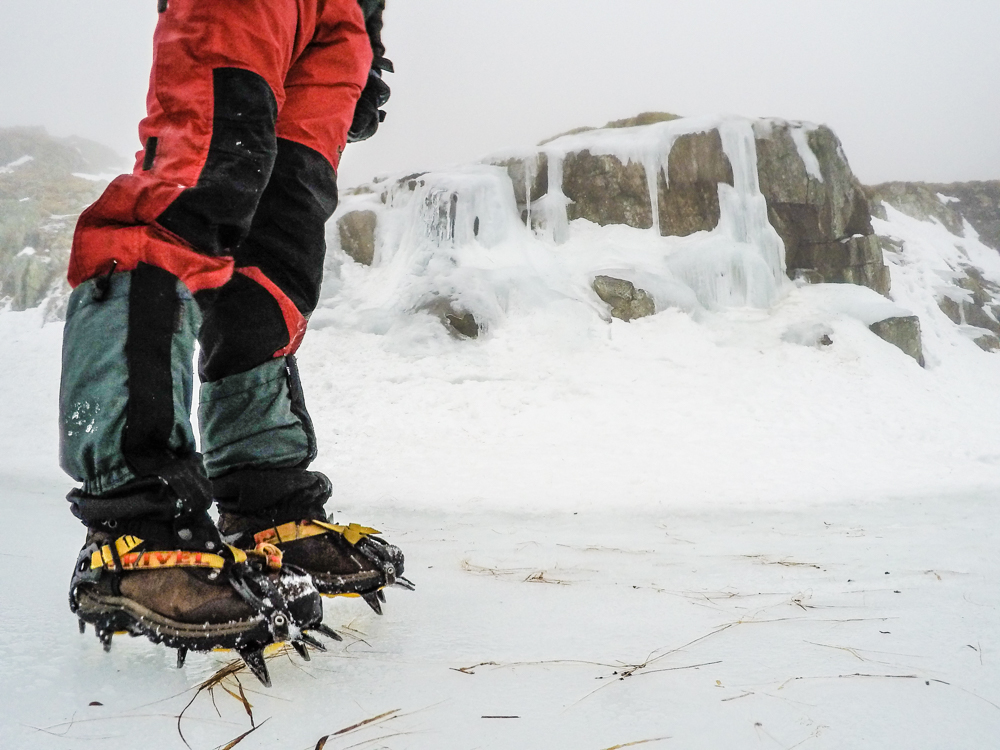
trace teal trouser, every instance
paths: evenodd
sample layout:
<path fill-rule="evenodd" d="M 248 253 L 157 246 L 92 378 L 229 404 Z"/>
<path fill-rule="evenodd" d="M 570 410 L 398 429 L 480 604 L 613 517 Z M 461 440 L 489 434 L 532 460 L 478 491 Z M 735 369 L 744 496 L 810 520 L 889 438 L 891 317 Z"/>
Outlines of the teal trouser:
<path fill-rule="evenodd" d="M 135 271 L 90 280 L 77 287 L 71 295 L 64 334 L 60 407 L 61 467 L 82 486 L 82 491 L 70 495 L 74 504 L 85 504 L 88 496 L 96 498 L 128 494 L 129 487 L 153 478 L 185 488 L 184 471 L 216 478 L 239 469 L 304 468 L 316 454 L 312 426 L 304 405 L 293 357 L 277 357 L 251 369 L 202 385 L 199 413 L 203 466 L 190 422 L 193 388 L 193 353 L 201 319 L 198 302 L 176 278 L 158 268 L 142 265 Z M 102 503 L 102 513 L 108 513 L 109 502 Z"/>

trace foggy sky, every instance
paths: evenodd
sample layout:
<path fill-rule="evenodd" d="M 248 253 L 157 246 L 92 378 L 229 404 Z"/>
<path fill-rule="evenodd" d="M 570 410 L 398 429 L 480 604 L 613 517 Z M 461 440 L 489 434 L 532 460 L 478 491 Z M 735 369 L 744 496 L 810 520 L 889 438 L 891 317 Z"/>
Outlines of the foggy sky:
<path fill-rule="evenodd" d="M 348 148 L 341 170 L 341 184 L 356 184 L 378 173 L 419 170 L 468 161 L 504 148 L 528 146 L 556 133 L 585 124 L 597 125 L 652 109 L 690 115 L 729 113 L 816 121 L 830 125 L 840 137 L 853 168 L 863 181 L 1000 179 L 1000 1 L 989 0 L 387 0 L 385 42 L 399 72 L 386 78 L 393 89 L 388 119 L 374 140 Z M 0 11 L 0 126 L 41 124 L 57 135 L 77 134 L 106 143 L 125 155 L 137 150 L 136 124 L 143 114 L 156 0 L 11 0 Z"/>

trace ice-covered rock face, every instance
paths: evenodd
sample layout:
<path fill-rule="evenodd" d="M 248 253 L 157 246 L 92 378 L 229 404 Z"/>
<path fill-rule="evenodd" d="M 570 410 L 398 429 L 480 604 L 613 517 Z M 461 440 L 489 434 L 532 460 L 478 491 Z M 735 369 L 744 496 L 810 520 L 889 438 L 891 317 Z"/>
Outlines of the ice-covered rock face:
<path fill-rule="evenodd" d="M 895 213 L 931 225 L 924 231 L 939 234 L 939 246 L 954 248 L 951 252 L 940 254 L 934 259 L 939 269 L 931 291 L 941 311 L 985 351 L 1000 351 L 1000 258 L 982 249 L 1000 250 L 1000 181 L 941 184 L 895 182 L 865 187 L 872 214 L 880 228 Z M 912 245 L 919 245 L 920 239 L 896 237 L 884 229 L 883 248 L 890 260 L 913 250 L 904 246 L 908 239 Z"/>
<path fill-rule="evenodd" d="M 521 253 L 536 247 L 534 263 L 543 257 L 557 258 L 565 275 L 560 284 L 589 289 L 595 277 L 622 265 L 637 275 L 656 276 L 660 290 L 657 310 L 673 305 L 709 308 L 771 306 L 791 276 L 867 285 L 883 294 L 888 291 L 888 276 L 871 225 L 867 201 L 834 135 L 826 128 L 799 123 L 728 118 L 659 118 L 644 126 L 606 128 L 566 134 L 529 151 L 493 156 L 482 165 L 377 183 L 344 200 L 333 237 L 347 255 L 394 267 L 394 279 L 426 275 L 432 267 L 448 271 L 414 297 L 421 284 L 407 284 L 393 295 L 415 309 L 426 309 L 428 297 L 458 295 L 458 276 L 486 285 L 488 250 L 517 244 Z M 627 228 L 639 232 L 624 245 L 636 244 L 634 252 L 612 238 Z M 487 306 L 503 309 L 509 288 L 504 287 Z M 604 229 L 604 249 L 593 246 Z M 491 318 L 476 310 L 477 320 Z"/>
<path fill-rule="evenodd" d="M 567 136 L 548 143 L 539 154 L 493 161 L 508 169 L 522 213 L 547 211 L 554 238 L 561 238 L 562 205 L 566 206 L 566 219 L 584 218 L 602 225 L 623 224 L 643 229 L 656 224 L 662 236 L 683 236 L 717 229 L 722 219 L 723 188 L 727 185 L 744 198 L 765 196 L 767 221 L 777 232 L 785 246 L 785 265 L 790 277 L 810 270 L 826 281 L 861 284 L 885 294 L 888 290 L 888 274 L 872 231 L 866 196 L 850 169 L 839 142 L 827 127 L 776 120 L 743 121 L 732 118 L 720 121 L 687 119 L 641 128 L 589 132 Z M 753 155 L 740 146 L 739 123 L 753 128 Z M 752 204 L 745 201 L 726 217 L 739 221 L 753 216 Z M 555 175 L 560 179 L 561 191 L 548 189 Z M 538 176 L 542 168 L 548 173 L 544 183 Z"/>
<path fill-rule="evenodd" d="M 504 171 L 498 168 L 471 167 L 442 175 L 430 173 L 420 177 L 412 184 L 399 185 L 389 194 L 387 202 L 390 208 L 400 209 L 408 214 L 409 220 L 405 229 L 413 242 L 420 242 L 427 239 L 441 246 L 455 247 L 476 243 L 487 248 L 495 246 L 510 236 L 516 209 L 511 187 Z"/>

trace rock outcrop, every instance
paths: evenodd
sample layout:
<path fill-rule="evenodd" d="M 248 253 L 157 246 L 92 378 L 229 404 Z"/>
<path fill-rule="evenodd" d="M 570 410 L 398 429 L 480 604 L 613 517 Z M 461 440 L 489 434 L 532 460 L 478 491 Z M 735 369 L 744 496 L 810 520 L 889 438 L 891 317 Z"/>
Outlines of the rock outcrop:
<path fill-rule="evenodd" d="M 801 272 L 815 271 L 825 282 L 850 283 L 868 287 L 887 295 L 890 286 L 888 270 L 883 262 L 881 248 L 872 228 L 867 197 L 862 186 L 851 170 L 839 141 L 831 130 L 825 126 L 805 127 L 780 121 L 764 120 L 755 127 L 760 188 L 767 199 L 769 219 L 784 241 L 788 273 L 793 278 Z"/>
<path fill-rule="evenodd" d="M 870 330 L 882 339 L 898 348 L 906 354 L 914 359 L 923 367 L 925 363 L 922 344 L 919 317 L 911 315 L 912 316 L 894 316 L 877 321 L 869 326 Z"/>
<path fill-rule="evenodd" d="M 339 234 L 340 245 L 344 252 L 355 261 L 363 265 L 371 266 L 374 258 L 377 226 L 377 214 L 371 210 L 359 210 L 348 213 L 339 219 L 336 226 Z"/>
<path fill-rule="evenodd" d="M 656 314 L 655 303 L 645 290 L 637 289 L 632 282 L 604 275 L 600 275 L 594 279 L 592 287 L 598 297 L 610 307 L 610 315 L 626 322 Z"/>
<path fill-rule="evenodd" d="M 814 283 L 831 282 L 865 286 L 885 296 L 889 291 L 889 276 L 878 237 L 874 234 L 868 196 L 851 170 L 838 139 L 828 127 L 779 120 L 707 119 L 682 120 L 667 114 L 649 113 L 599 129 L 581 128 L 526 152 L 489 158 L 481 168 L 469 167 L 448 175 L 429 173 L 372 183 L 347 200 L 338 213 L 332 238 L 353 261 L 371 266 L 383 245 L 404 242 L 408 230 L 442 246 L 444 255 L 470 241 L 490 247 L 508 231 L 496 210 L 511 201 L 526 228 L 559 244 L 569 239 L 569 223 L 581 218 L 602 227 L 623 226 L 652 231 L 664 237 L 717 236 L 719 242 L 688 245 L 667 263 L 675 276 L 702 305 L 767 305 L 773 303 L 780 278 L 786 276 Z M 600 274 L 592 287 L 618 318 L 629 320 L 655 312 L 652 296 L 615 277 Z M 886 338 L 911 339 L 900 347 L 919 358 L 913 330 L 902 323 L 879 330 Z M 462 323 L 465 311 L 436 309 L 430 311 L 463 336 L 479 329 Z M 381 224 L 396 215 L 391 231 Z"/>

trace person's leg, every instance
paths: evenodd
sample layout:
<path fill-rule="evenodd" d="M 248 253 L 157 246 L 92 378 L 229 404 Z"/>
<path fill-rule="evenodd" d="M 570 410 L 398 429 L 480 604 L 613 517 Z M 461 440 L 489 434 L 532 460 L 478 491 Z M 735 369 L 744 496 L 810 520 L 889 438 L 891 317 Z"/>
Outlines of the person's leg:
<path fill-rule="evenodd" d="M 203 307 L 210 311 L 215 292 L 233 276 L 232 252 L 248 232 L 278 153 L 275 130 L 288 63 L 312 36 L 301 31 L 314 22 L 315 4 L 297 0 L 242 0 L 238 3 L 171 0 L 156 29 L 147 117 L 139 127 L 145 148 L 132 174 L 115 179 L 98 202 L 81 216 L 74 240 L 69 277 L 74 288 L 65 328 L 61 399 L 61 464 L 83 487 L 69 494 L 74 512 L 91 530 L 87 560 L 82 555 L 71 598 L 80 616 L 102 627 L 132 616 L 128 629 L 154 637 L 165 628 L 155 629 L 136 614 L 144 609 L 173 622 L 217 623 L 190 647 L 212 647 L 232 620 L 242 622 L 257 641 L 280 633 L 255 633 L 261 620 L 260 591 L 241 597 L 212 567 L 222 555 L 228 571 L 241 557 L 226 549 L 207 513 L 213 494 L 188 423 L 192 386 L 191 357 Z M 152 573 L 143 552 L 166 549 L 196 552 L 205 564 L 174 563 Z M 137 547 L 115 543 L 118 534 L 141 540 Z M 115 555 L 135 555 L 133 562 Z"/>
<path fill-rule="evenodd" d="M 179 392 L 190 393 L 189 354 L 199 314 L 190 297 L 207 298 L 233 276 L 232 251 L 247 234 L 277 154 L 275 130 L 287 66 L 296 48 L 299 13 L 297 0 L 246 0 L 237 4 L 172 0 L 157 23 L 147 117 L 139 127 L 145 147 L 132 174 L 118 177 L 81 217 L 75 235 L 69 274 L 74 301 L 67 325 L 68 359 L 64 367 L 63 392 L 64 420 L 71 420 L 79 404 L 98 403 L 90 394 L 106 383 L 116 398 L 99 400 L 103 410 L 96 429 L 73 430 L 70 422 L 63 434 L 63 467 L 82 484 L 84 493 L 103 495 L 139 477 L 152 475 L 193 453 L 186 403 L 176 398 L 172 409 L 164 408 L 164 384 L 174 381 Z M 141 347 L 152 325 L 184 342 L 171 348 L 161 342 L 159 357 L 129 356 L 125 343 L 91 358 L 83 344 L 105 340 L 112 331 Z M 145 276 L 158 289 L 131 294 L 132 279 Z M 145 398 L 160 408 L 130 408 L 131 402 Z M 175 320 L 178 305 L 188 313 L 183 327 Z M 156 422 L 136 425 L 135 419 Z M 168 274 L 183 283 L 168 282 Z M 174 362 L 185 362 L 174 372 Z"/>
<path fill-rule="evenodd" d="M 372 61 L 371 46 L 358 0 L 332 0 L 326 3 L 312 42 L 292 64 L 284 83 L 286 98 L 277 122 L 277 158 L 248 235 L 235 251 L 236 273 L 207 310 L 202 332 L 200 423 L 206 463 L 220 508 L 224 533 L 244 532 L 242 543 L 252 543 L 254 535 L 266 528 L 309 520 L 327 521 L 322 507 L 332 491 L 327 477 L 306 469 L 316 455 L 316 439 L 306 407 L 294 357 L 305 331 L 307 319 L 318 303 L 325 250 L 325 224 L 337 206 L 336 170 L 359 97 L 368 77 Z M 335 549 L 315 549 L 309 557 L 298 555 L 302 545 L 284 551 L 315 577 L 321 592 L 370 594 L 377 608 L 376 592 L 402 574 L 402 555 L 367 532 L 362 539 Z M 309 526 L 317 535 L 327 535 L 328 528 Z"/>
<path fill-rule="evenodd" d="M 200 413 L 203 444 L 210 475 L 216 477 L 244 468 L 283 468 L 307 465 L 315 455 L 315 442 L 291 359 L 302 341 L 307 319 L 318 303 L 325 251 L 325 224 L 337 206 L 336 171 L 357 100 L 368 75 L 372 53 L 357 0 L 332 0 L 326 3 L 312 41 L 292 63 L 283 83 L 285 98 L 276 126 L 278 155 L 246 239 L 233 251 L 237 268 L 232 281 L 220 290 L 207 312 L 201 336 L 202 358 L 200 369 L 203 382 Z"/>

